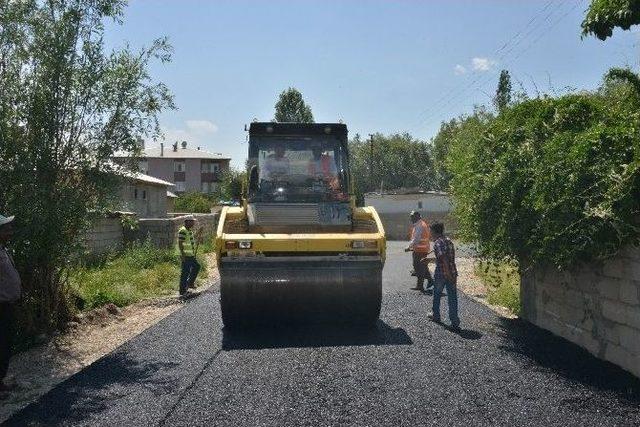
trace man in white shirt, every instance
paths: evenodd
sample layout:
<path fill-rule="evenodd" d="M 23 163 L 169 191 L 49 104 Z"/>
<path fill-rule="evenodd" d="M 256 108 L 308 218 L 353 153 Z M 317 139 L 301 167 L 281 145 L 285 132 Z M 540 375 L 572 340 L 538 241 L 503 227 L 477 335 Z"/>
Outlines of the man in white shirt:
<path fill-rule="evenodd" d="M 5 246 L 10 240 L 13 235 L 13 216 L 7 217 L 0 215 L 0 399 L 4 399 L 8 396 L 8 392 L 14 388 L 16 384 L 9 384 L 5 381 L 10 359 L 15 331 L 15 303 L 20 299 L 22 291 L 20 278 L 10 253 Z"/>
<path fill-rule="evenodd" d="M 290 172 L 290 164 L 289 159 L 285 156 L 286 150 L 284 144 L 279 143 L 274 148 L 274 153 L 268 156 L 265 160 L 264 167 L 260 170 L 261 180 L 271 181 L 288 176 Z"/>

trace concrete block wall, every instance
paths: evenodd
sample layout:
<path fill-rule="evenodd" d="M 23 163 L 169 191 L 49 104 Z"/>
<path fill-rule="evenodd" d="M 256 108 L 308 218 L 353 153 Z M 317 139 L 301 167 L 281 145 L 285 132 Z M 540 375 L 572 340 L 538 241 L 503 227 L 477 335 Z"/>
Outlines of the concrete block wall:
<path fill-rule="evenodd" d="M 177 233 L 179 229 L 184 223 L 185 215 L 168 218 L 158 218 L 140 219 L 138 222 L 138 229 L 128 234 L 127 240 L 143 241 L 148 240 L 156 246 L 163 248 L 171 248 L 176 246 Z M 196 218 L 196 233 L 204 239 L 213 238 L 217 224 L 218 214 L 193 214 Z"/>
<path fill-rule="evenodd" d="M 83 245 L 89 253 L 96 254 L 103 254 L 112 251 L 121 249 L 124 241 L 122 224 L 120 218 L 96 218 L 93 222 L 91 226 L 83 238 Z"/>
<path fill-rule="evenodd" d="M 615 258 L 599 264 L 582 265 L 570 271 L 561 272 L 553 268 L 538 268 L 523 275 L 521 288 L 522 316 L 532 323 L 583 347 L 596 356 L 616 364 L 640 377 L 640 247 L 628 247 L 621 251 Z"/>

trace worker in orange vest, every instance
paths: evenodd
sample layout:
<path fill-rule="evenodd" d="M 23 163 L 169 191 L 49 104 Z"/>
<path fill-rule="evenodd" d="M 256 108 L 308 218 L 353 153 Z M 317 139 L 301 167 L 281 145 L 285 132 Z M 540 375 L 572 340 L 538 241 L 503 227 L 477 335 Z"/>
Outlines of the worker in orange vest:
<path fill-rule="evenodd" d="M 313 157 L 310 161 L 308 167 L 308 172 L 310 176 L 320 178 L 326 182 L 331 190 L 335 191 L 339 190 L 339 186 L 338 173 L 334 157 L 323 152 L 322 147 L 318 146 L 314 146 L 312 149 Z"/>
<path fill-rule="evenodd" d="M 427 289 L 433 287 L 433 281 L 425 259 L 430 251 L 430 231 L 428 223 L 421 218 L 421 214 L 415 210 L 410 213 L 410 218 L 412 225 L 410 232 L 410 242 L 405 251 L 412 251 L 414 272 L 417 278 L 416 286 L 410 289 L 424 291 L 424 280 L 427 279 Z"/>

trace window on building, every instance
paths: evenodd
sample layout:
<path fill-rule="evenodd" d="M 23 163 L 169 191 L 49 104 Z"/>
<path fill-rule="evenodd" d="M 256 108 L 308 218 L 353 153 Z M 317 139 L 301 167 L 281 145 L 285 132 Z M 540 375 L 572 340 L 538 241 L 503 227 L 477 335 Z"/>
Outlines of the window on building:
<path fill-rule="evenodd" d="M 175 183 L 175 190 L 178 192 L 184 192 L 186 188 L 186 183 L 182 181 L 183 182 L 180 181 L 176 182 Z"/>
<path fill-rule="evenodd" d="M 148 174 L 148 161 L 146 160 L 140 160 L 138 164 L 139 170 L 140 172 L 144 174 Z"/>
<path fill-rule="evenodd" d="M 185 172 L 186 169 L 185 162 L 184 160 L 174 160 L 174 172 Z"/>
<path fill-rule="evenodd" d="M 219 171 L 220 170 L 220 166 L 217 162 L 207 161 L 208 160 L 203 160 L 201 164 L 201 172 L 204 173 L 214 173 Z"/>
<path fill-rule="evenodd" d="M 142 193 L 142 200 L 146 200 L 147 199 L 147 195 L 146 190 L 143 190 Z"/>
<path fill-rule="evenodd" d="M 137 201 L 138 197 L 138 189 L 136 188 L 134 188 L 134 199 L 136 199 Z"/>
<path fill-rule="evenodd" d="M 418 209 L 423 209 L 423 205 L 422 201 L 419 201 L 418 204 Z"/>

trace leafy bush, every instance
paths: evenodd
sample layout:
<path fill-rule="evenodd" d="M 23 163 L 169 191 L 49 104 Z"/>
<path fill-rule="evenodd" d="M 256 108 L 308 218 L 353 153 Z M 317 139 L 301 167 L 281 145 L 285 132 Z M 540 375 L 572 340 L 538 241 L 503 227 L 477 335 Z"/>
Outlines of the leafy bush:
<path fill-rule="evenodd" d="M 82 303 L 84 310 L 98 307 L 111 303 L 121 307 L 137 302 L 144 298 L 160 296 L 175 293 L 178 286 L 180 271 L 180 258 L 174 250 L 168 249 L 158 249 L 148 242 L 132 246 L 119 255 L 112 254 L 103 263 L 80 266 L 71 272 L 71 285 Z M 206 259 L 198 257 L 202 268 L 198 281 L 202 281 L 206 276 Z"/>
<path fill-rule="evenodd" d="M 497 305 L 508 308 L 514 314 L 519 315 L 521 306 L 520 301 L 520 277 L 517 264 L 515 262 L 505 261 L 498 262 L 494 261 L 484 260 L 478 263 L 475 269 L 476 273 L 487 289 L 487 299 L 490 304 Z"/>
<path fill-rule="evenodd" d="M 176 212 L 195 213 L 211 213 L 211 208 L 215 203 L 211 198 L 201 193 L 195 192 L 190 192 L 182 195 L 175 200 L 175 208 Z"/>
<path fill-rule="evenodd" d="M 451 179 L 451 173 L 448 169 L 447 162 L 450 148 L 454 145 L 459 144 L 464 144 L 479 139 L 484 131 L 488 123 L 494 118 L 493 114 L 483 107 L 477 107 L 472 114 L 458 117 L 442 123 L 439 132 L 431 141 L 433 161 L 433 171 L 435 184 L 435 188 L 443 190 L 447 190 Z"/>
<path fill-rule="evenodd" d="M 482 254 L 495 259 L 514 258 L 524 266 L 540 263 L 552 263 L 559 267 L 566 267 L 578 262 L 609 257 L 623 245 L 638 241 L 639 231 L 637 219 L 640 212 L 640 96 L 633 86 L 618 79 L 608 79 L 598 92 L 565 95 L 557 98 L 543 98 L 528 100 L 507 108 L 487 124 L 477 139 L 459 141 L 450 148 L 447 164 L 452 174 L 451 190 L 455 199 L 455 211 L 463 238 L 478 242 Z"/>

